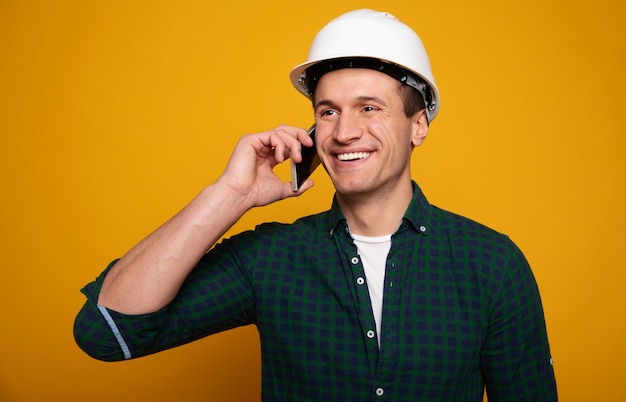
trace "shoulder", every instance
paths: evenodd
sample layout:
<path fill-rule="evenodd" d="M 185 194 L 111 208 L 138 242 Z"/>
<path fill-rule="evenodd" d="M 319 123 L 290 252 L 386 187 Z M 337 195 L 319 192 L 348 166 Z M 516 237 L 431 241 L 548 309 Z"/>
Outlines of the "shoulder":
<path fill-rule="evenodd" d="M 222 245 L 237 249 L 244 249 L 249 251 L 256 249 L 266 250 L 271 247 L 275 249 L 278 248 L 291 248 L 296 245 L 305 242 L 313 242 L 318 241 L 326 236 L 328 232 L 329 223 L 328 212 L 323 212 L 316 214 L 303 217 L 291 223 L 271 222 L 267 222 L 257 225 L 254 229 L 244 231 L 222 241 Z"/>
<path fill-rule="evenodd" d="M 447 239 L 463 244 L 475 243 L 500 245 L 508 247 L 515 246 L 509 236 L 486 225 L 468 217 L 433 206 L 432 207 L 432 226 L 438 235 L 443 236 Z"/>
<path fill-rule="evenodd" d="M 518 246 L 509 236 L 470 218 L 432 206 L 432 227 L 433 241 L 440 247 L 444 244 L 450 251 L 450 255 L 458 262 L 462 262 L 473 269 L 478 269 L 496 278 L 500 278 L 515 271 L 529 272 L 530 268 L 524 255 Z"/>
<path fill-rule="evenodd" d="M 314 233 L 324 233 L 328 231 L 325 229 L 329 227 L 329 213 L 327 211 L 316 214 L 306 216 L 299 218 L 293 222 L 289 223 L 272 222 L 268 222 L 260 224 L 252 231 L 250 231 L 249 235 L 255 237 L 274 237 L 278 238 L 308 236 Z"/>
<path fill-rule="evenodd" d="M 334 243 L 327 229 L 329 221 L 326 212 L 314 215 L 303 217 L 291 223 L 269 222 L 260 224 L 253 229 L 245 231 L 225 239 L 213 248 L 204 258 L 226 269 L 237 268 L 257 283 L 271 281 L 288 273 L 293 276 L 296 272 L 300 274 L 311 271 L 310 267 L 318 262 L 331 257 Z"/>
<path fill-rule="evenodd" d="M 480 295 L 490 308 L 508 301 L 513 302 L 519 299 L 528 299 L 534 297 L 537 292 L 537 285 L 529 263 L 520 248 L 506 235 L 472 219 L 433 206 L 432 214 L 433 220 L 431 236 L 427 236 L 426 254 L 436 255 L 438 260 L 446 262 L 440 268 L 449 267 L 456 281 L 465 285 L 475 293 Z"/>
<path fill-rule="evenodd" d="M 451 246 L 465 246 L 478 243 L 508 244 L 512 243 L 507 236 L 487 226 L 472 219 L 439 207 L 430 203 L 426 198 L 417 184 L 414 181 L 414 195 L 410 206 L 405 215 L 405 220 L 409 222 L 417 231 L 423 234 L 432 242 L 442 241 L 447 243 Z"/>

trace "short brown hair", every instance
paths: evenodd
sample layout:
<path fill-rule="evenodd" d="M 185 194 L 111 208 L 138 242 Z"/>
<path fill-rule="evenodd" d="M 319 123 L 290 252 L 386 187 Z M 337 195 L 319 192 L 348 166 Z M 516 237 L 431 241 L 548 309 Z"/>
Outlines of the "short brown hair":
<path fill-rule="evenodd" d="M 399 94 L 403 102 L 403 109 L 406 117 L 411 117 L 417 113 L 425 108 L 425 102 L 421 93 L 416 89 L 410 86 L 400 82 L 398 82 L 399 87 Z"/>

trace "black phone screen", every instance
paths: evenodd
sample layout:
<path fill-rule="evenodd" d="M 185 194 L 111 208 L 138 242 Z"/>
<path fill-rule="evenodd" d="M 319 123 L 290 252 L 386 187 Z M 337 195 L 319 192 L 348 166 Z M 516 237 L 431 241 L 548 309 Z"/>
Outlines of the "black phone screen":
<path fill-rule="evenodd" d="M 309 135 L 313 141 L 313 146 L 309 147 L 303 146 L 301 151 L 302 153 L 302 161 L 298 163 L 291 162 L 292 174 L 292 190 L 297 191 L 304 182 L 320 164 L 320 160 L 317 154 L 315 144 L 315 126 L 312 126 L 309 130 Z"/>

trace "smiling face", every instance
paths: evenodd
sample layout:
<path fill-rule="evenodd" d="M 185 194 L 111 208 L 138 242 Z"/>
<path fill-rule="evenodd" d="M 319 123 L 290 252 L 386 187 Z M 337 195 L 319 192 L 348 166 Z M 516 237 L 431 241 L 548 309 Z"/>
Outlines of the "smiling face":
<path fill-rule="evenodd" d="M 314 105 L 317 126 L 316 137 L 317 150 L 323 165 L 330 175 L 339 196 L 366 195 L 377 195 L 387 197 L 406 196 L 407 188 L 411 197 L 410 157 L 413 147 L 422 143 L 428 131 L 428 124 L 423 110 L 408 118 L 404 112 L 403 103 L 399 90 L 400 82 L 375 70 L 346 68 L 327 73 L 320 80 L 315 93 Z"/>

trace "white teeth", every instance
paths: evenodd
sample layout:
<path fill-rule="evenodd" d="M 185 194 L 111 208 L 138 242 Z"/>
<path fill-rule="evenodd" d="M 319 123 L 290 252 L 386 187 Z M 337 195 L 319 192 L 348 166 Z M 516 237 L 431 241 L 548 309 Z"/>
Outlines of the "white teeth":
<path fill-rule="evenodd" d="M 368 152 L 355 152 L 353 153 L 337 154 L 338 159 L 342 161 L 347 161 L 361 159 L 365 158 L 370 155 L 369 154 Z"/>

